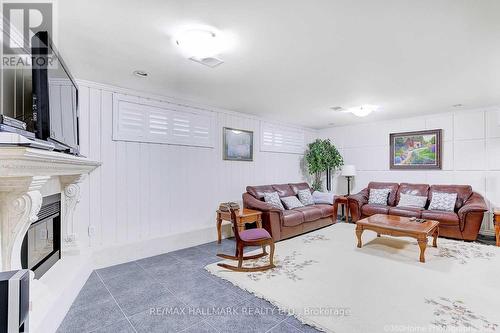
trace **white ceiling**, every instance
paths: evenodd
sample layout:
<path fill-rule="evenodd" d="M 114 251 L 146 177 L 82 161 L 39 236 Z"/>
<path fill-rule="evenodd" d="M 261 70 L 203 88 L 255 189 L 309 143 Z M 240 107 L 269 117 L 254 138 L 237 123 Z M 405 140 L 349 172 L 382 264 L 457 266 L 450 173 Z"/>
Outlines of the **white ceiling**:
<path fill-rule="evenodd" d="M 319 128 L 350 123 L 449 111 L 453 104 L 462 103 L 466 109 L 500 104 L 500 0 L 377 0 L 314 0 L 254 0 L 250 1 L 220 0 L 203 1 L 187 0 L 168 1 L 162 0 L 64 0 L 58 2 L 58 41 L 60 50 L 75 77 L 191 100 L 226 109 L 259 115 L 302 125 Z M 213 69 L 185 59 L 172 43 L 172 33 L 179 27 L 191 23 L 206 24 L 237 35 L 237 46 L 221 56 L 225 63 Z M 361 104 L 379 104 L 384 110 L 364 118 L 331 111 L 330 106 L 352 107 Z M 149 72 L 149 78 L 143 79 L 131 75 L 136 68 Z"/>

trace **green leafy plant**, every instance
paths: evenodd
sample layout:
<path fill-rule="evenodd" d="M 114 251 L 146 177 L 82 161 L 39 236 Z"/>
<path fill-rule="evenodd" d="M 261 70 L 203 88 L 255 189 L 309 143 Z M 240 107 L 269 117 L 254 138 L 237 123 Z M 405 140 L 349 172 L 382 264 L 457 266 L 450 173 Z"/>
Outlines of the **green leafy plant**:
<path fill-rule="evenodd" d="M 343 159 L 337 148 L 333 145 L 329 139 L 322 140 L 318 139 L 308 145 L 308 149 L 305 154 L 305 159 L 309 173 L 315 177 L 312 186 L 314 190 L 322 190 L 322 181 L 321 179 L 322 173 L 327 171 L 328 169 L 335 170 L 342 166 L 344 163 Z"/>

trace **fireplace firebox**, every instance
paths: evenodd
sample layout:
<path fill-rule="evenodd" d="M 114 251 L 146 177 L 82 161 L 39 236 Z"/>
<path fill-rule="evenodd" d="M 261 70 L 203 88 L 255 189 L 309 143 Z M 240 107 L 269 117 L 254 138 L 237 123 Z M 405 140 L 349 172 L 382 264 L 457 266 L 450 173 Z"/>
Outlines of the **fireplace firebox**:
<path fill-rule="evenodd" d="M 22 268 L 34 271 L 35 275 L 35 279 L 38 279 L 44 274 L 61 258 L 61 198 L 60 193 L 43 198 L 42 206 L 38 215 L 38 220 L 30 225 L 22 244 L 21 253 L 21 260 Z"/>

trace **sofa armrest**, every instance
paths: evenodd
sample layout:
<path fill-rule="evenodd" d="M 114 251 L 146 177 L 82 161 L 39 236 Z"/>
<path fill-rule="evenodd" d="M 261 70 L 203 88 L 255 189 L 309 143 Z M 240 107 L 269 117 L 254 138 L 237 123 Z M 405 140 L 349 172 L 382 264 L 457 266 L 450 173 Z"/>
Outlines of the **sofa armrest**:
<path fill-rule="evenodd" d="M 488 209 L 485 201 L 483 197 L 478 193 L 474 192 L 471 196 L 458 211 L 458 213 L 460 220 L 465 220 L 467 214 L 471 212 L 486 212 Z"/>
<path fill-rule="evenodd" d="M 257 199 L 248 193 L 244 193 L 243 196 L 243 203 L 245 208 L 253 209 L 256 210 L 264 212 L 275 212 L 283 214 L 282 213 L 282 211 L 274 206 L 266 202 Z"/>
<path fill-rule="evenodd" d="M 368 203 L 368 188 L 365 188 L 356 194 L 348 196 L 348 201 L 349 211 L 353 221 L 354 222 L 358 221 L 361 217 L 362 216 L 361 211 L 361 207 L 366 204 Z"/>
<path fill-rule="evenodd" d="M 482 220 L 484 214 L 488 209 L 485 201 L 483 197 L 478 193 L 474 192 L 471 196 L 458 211 L 457 215 L 458 214 L 460 222 L 460 228 L 463 233 L 465 229 L 469 229 L 471 228 L 479 230 Z M 468 223 L 474 221 L 475 224 L 480 224 L 476 226 L 467 226 Z"/>
<path fill-rule="evenodd" d="M 283 224 L 283 211 L 275 207 L 270 204 L 257 199 L 248 193 L 244 193 L 242 196 L 243 200 L 243 204 L 245 208 L 257 210 L 262 212 L 262 220 L 263 228 L 267 230 L 271 235 L 275 241 L 281 240 L 281 227 Z"/>

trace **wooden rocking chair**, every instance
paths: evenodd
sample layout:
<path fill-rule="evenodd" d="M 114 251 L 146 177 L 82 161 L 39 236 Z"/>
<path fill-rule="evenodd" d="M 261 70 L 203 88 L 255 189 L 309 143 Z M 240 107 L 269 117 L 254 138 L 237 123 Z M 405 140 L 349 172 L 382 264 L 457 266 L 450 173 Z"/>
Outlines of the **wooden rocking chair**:
<path fill-rule="evenodd" d="M 238 266 L 228 265 L 230 264 L 219 263 L 218 266 L 235 271 L 242 272 L 251 272 L 262 271 L 274 268 L 275 266 L 273 261 L 275 245 L 272 237 L 262 226 L 262 222 L 257 220 L 257 228 L 240 231 L 238 229 L 236 214 L 239 214 L 239 210 L 235 210 L 231 209 L 231 212 L 236 243 L 236 251 L 235 256 L 219 253 L 217 256 L 225 259 L 236 260 L 238 261 Z M 268 265 L 253 267 L 243 267 L 243 260 L 262 258 L 267 255 L 266 248 L 267 244 L 270 246 L 269 261 Z M 263 252 L 259 254 L 248 256 L 244 256 L 243 248 L 247 246 L 261 246 Z"/>

